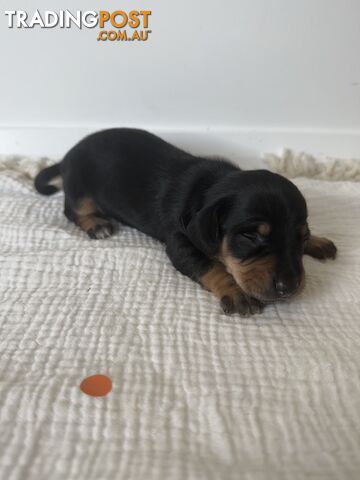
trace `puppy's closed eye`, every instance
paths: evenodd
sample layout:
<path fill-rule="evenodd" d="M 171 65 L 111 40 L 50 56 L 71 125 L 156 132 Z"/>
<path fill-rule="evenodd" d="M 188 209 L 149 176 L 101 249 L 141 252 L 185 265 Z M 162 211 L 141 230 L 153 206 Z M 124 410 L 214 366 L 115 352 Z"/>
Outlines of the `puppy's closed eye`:
<path fill-rule="evenodd" d="M 250 242 L 255 243 L 259 241 L 260 240 L 260 236 L 258 232 L 256 231 L 249 231 L 245 232 L 239 233 L 239 236 L 244 239 L 249 241 Z"/>
<path fill-rule="evenodd" d="M 262 223 L 246 231 L 238 233 L 242 236 L 242 237 L 246 239 L 255 244 L 261 242 L 269 235 L 271 231 L 271 226 L 267 223 Z"/>

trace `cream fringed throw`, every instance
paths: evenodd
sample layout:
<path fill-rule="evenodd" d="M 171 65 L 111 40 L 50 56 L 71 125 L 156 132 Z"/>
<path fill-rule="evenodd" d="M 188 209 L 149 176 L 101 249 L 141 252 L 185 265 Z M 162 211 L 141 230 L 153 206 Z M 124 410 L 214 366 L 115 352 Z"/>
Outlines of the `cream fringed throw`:
<path fill-rule="evenodd" d="M 331 181 L 360 181 L 360 159 L 353 159 L 345 160 L 328 157 L 318 158 L 303 152 L 296 152 L 290 149 L 284 149 L 279 155 L 273 154 L 265 154 L 264 157 L 265 162 L 271 170 L 281 174 L 290 178 L 299 177 L 305 177 L 315 179 L 319 179 Z"/>

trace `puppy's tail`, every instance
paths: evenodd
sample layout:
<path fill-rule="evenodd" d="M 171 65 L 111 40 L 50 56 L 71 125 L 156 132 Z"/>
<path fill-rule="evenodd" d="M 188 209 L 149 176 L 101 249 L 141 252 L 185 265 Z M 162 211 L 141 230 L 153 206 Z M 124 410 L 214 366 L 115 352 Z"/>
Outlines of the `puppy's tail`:
<path fill-rule="evenodd" d="M 51 195 L 62 189 L 62 179 L 60 171 L 60 162 L 44 169 L 39 172 L 35 178 L 34 183 L 36 190 L 40 193 L 44 195 Z"/>

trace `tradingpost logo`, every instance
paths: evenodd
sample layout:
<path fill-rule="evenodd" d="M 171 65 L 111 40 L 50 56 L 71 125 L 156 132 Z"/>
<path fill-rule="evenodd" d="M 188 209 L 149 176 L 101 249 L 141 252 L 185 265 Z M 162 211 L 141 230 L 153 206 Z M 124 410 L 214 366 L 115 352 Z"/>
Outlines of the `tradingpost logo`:
<path fill-rule="evenodd" d="M 37 10 L 29 15 L 28 12 L 20 10 L 8 10 L 4 12 L 8 20 L 8 28 L 28 29 L 39 28 L 43 29 L 56 28 L 60 28 L 64 29 L 75 28 L 81 29 L 86 28 L 93 29 L 97 28 L 97 41 L 110 41 L 143 42 L 148 40 L 149 36 L 152 32 L 149 28 L 149 23 L 152 12 L 148 10 L 132 10 L 127 12 L 122 10 L 117 10 L 110 12 L 106 10 L 94 11 L 81 11 L 79 10 L 74 13 L 67 10 L 41 12 Z"/>

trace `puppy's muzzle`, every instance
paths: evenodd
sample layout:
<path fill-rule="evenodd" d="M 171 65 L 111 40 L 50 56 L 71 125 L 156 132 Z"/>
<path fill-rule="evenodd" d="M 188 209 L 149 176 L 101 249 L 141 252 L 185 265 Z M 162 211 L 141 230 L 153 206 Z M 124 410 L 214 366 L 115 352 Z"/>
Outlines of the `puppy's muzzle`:
<path fill-rule="evenodd" d="M 284 301 L 300 293 L 304 285 L 304 271 L 301 264 L 299 273 L 276 275 L 276 260 L 275 256 L 270 256 L 257 259 L 253 259 L 243 262 L 233 257 L 228 256 L 222 260 L 227 270 L 234 278 L 236 282 L 247 295 L 253 297 L 266 303 L 270 303 L 280 301 Z"/>

